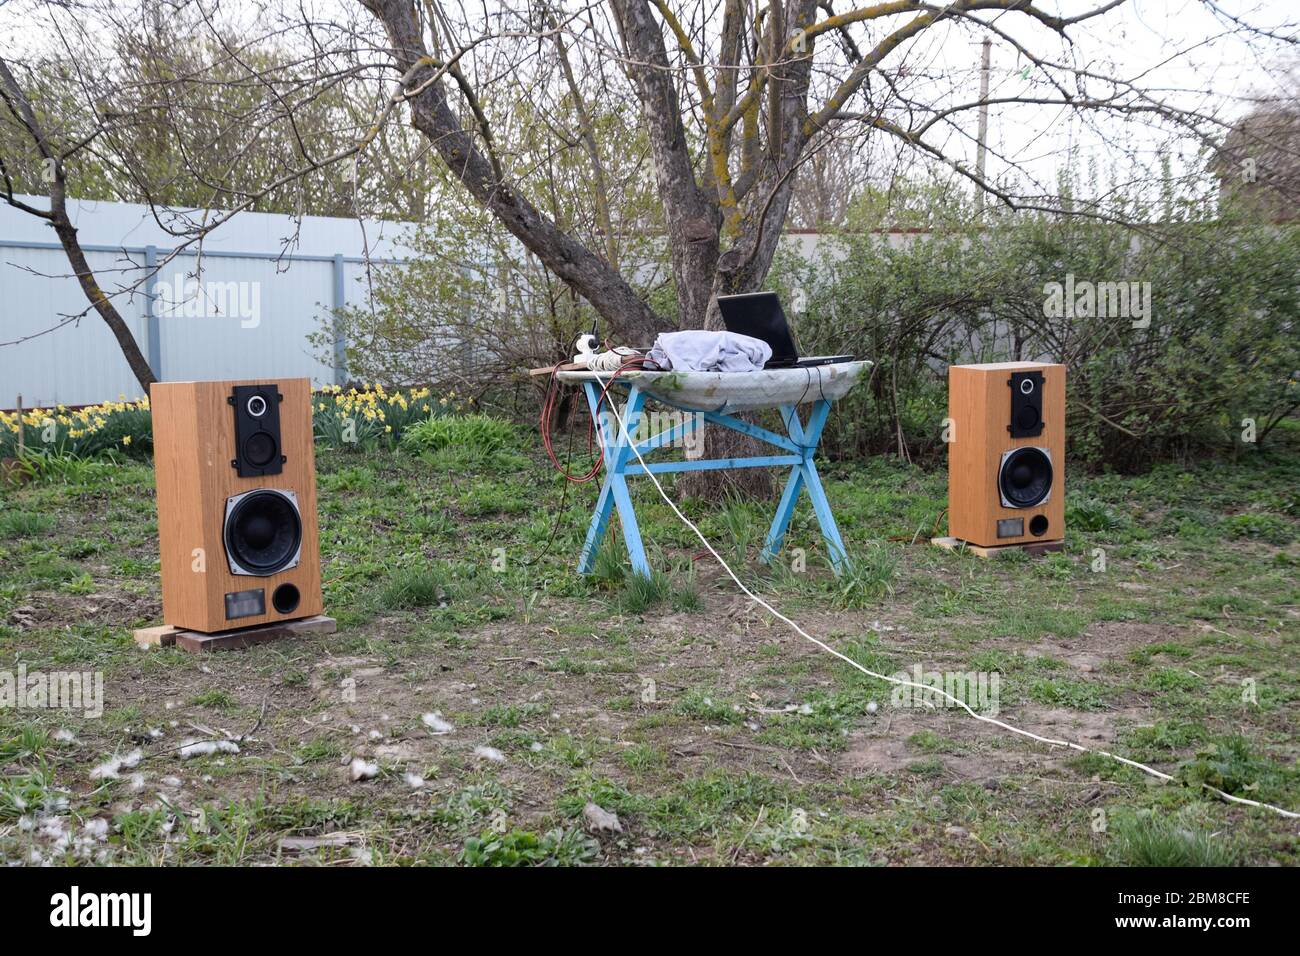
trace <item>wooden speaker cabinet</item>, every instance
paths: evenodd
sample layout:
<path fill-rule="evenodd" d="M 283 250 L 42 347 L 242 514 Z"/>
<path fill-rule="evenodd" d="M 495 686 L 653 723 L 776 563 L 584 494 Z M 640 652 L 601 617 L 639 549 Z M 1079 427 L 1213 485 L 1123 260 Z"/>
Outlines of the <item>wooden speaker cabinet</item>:
<path fill-rule="evenodd" d="M 306 378 L 250 381 L 154 383 L 151 392 L 164 622 L 177 628 L 210 633 L 313 616 L 322 611 L 310 382 Z"/>
<path fill-rule="evenodd" d="M 986 547 L 1060 541 L 1064 538 L 1065 365 L 1013 362 L 949 367 L 949 535 L 969 543 Z"/>

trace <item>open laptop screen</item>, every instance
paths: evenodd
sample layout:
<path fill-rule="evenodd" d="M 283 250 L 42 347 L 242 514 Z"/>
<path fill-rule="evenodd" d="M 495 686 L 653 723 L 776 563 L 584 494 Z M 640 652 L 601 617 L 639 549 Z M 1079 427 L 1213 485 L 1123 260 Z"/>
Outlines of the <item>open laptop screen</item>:
<path fill-rule="evenodd" d="M 784 312 L 777 294 L 773 292 L 759 292 L 718 297 L 719 310 L 725 327 L 728 331 L 757 338 L 767 343 L 772 348 L 772 357 L 765 367 L 778 368 L 793 365 L 799 360 L 796 347 Z"/>

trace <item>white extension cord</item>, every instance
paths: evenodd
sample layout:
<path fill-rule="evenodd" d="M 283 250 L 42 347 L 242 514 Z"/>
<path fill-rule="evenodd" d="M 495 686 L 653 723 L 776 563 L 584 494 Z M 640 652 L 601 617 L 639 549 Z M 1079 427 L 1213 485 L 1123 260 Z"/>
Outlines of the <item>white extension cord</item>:
<path fill-rule="evenodd" d="M 597 352 L 598 340 L 594 334 L 584 333 L 577 338 L 574 344 L 575 353 L 572 358 L 572 362 L 593 371 L 617 371 L 627 357 L 640 356 L 640 351 L 627 347 L 615 347 L 604 352 Z"/>
<path fill-rule="evenodd" d="M 588 369 L 600 372 L 611 372 L 618 371 L 627 358 L 642 354 L 634 349 L 627 347 L 616 347 L 610 350 L 590 355 L 586 363 Z"/>
<path fill-rule="evenodd" d="M 1094 753 L 1137 769 L 1163 781 L 1175 781 L 1173 777 L 1145 764 L 1102 750 L 1089 748 L 1069 740 L 1044 737 L 975 711 L 964 701 L 939 688 L 874 672 L 809 634 L 799 625 L 749 589 L 710 543 L 695 524 L 688 519 L 666 493 L 654 473 L 648 468 L 614 403 L 610 402 L 607 406 L 618 422 L 624 438 L 661 496 L 680 520 L 695 534 L 730 577 L 749 599 L 789 626 L 804 639 L 868 676 L 893 684 L 917 688 L 930 693 L 936 693 L 962 708 L 969 716 L 1007 731 L 1052 746 L 1064 747 L 1083 753 Z M 1270 804 L 1235 796 L 1203 782 L 1203 788 L 1225 800 L 1243 805 L 1267 809 L 1288 818 L 1300 819 L 1300 814 Z M 602 353 L 602 357 L 613 353 Z"/>

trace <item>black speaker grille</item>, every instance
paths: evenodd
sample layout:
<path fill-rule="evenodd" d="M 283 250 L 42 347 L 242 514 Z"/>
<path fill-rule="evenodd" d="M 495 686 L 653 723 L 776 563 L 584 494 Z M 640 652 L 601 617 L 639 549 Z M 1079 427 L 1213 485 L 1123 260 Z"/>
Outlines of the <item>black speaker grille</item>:
<path fill-rule="evenodd" d="M 1035 447 L 1024 447 L 1013 450 L 1004 460 L 999 476 L 999 488 L 1006 503 L 1014 508 L 1027 508 L 1036 506 L 1047 498 L 1052 486 L 1053 472 L 1051 460 L 1043 449 Z"/>
<path fill-rule="evenodd" d="M 261 490 L 247 495 L 240 499 L 227 517 L 224 536 L 229 557 L 243 569 L 255 575 L 271 575 L 290 565 L 299 551 L 302 537 L 302 523 L 297 507 L 287 495 L 273 490 Z"/>

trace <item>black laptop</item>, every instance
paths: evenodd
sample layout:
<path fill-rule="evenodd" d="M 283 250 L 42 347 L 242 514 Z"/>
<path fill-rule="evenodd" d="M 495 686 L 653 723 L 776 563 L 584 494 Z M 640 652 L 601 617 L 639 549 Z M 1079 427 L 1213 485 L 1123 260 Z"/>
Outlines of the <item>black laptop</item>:
<path fill-rule="evenodd" d="M 775 292 L 757 292 L 717 297 L 723 323 L 728 331 L 753 337 L 765 342 L 772 348 L 772 358 L 765 364 L 766 369 L 809 367 L 851 361 L 855 358 L 851 355 L 821 356 L 800 359 L 786 316 Z"/>

